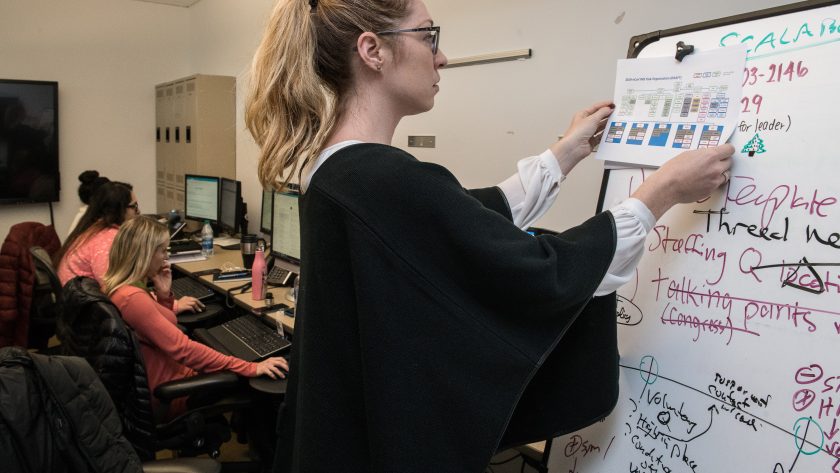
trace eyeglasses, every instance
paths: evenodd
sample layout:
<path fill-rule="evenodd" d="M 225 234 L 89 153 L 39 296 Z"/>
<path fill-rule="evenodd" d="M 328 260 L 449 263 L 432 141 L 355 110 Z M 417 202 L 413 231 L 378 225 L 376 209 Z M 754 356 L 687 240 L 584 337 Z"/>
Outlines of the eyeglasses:
<path fill-rule="evenodd" d="M 437 53 L 440 39 L 440 26 L 432 26 L 426 27 L 408 29 L 390 30 L 378 32 L 375 34 L 382 35 L 397 34 L 411 32 L 427 32 L 429 33 L 424 39 L 429 45 L 432 51 L 433 55 Z"/>
<path fill-rule="evenodd" d="M 139 211 L 139 204 L 138 202 L 134 202 L 127 205 L 127 208 L 133 209 L 135 211 Z"/>

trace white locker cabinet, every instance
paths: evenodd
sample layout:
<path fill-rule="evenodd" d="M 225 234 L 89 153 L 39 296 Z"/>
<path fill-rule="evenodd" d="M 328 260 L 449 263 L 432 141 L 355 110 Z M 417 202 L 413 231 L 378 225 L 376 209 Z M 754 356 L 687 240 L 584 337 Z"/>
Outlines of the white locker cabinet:
<path fill-rule="evenodd" d="M 157 212 L 161 214 L 173 209 L 184 210 L 184 174 L 194 174 L 224 177 L 235 179 L 235 77 L 204 75 L 199 74 L 156 85 L 156 124 L 155 128 L 156 156 Z"/>

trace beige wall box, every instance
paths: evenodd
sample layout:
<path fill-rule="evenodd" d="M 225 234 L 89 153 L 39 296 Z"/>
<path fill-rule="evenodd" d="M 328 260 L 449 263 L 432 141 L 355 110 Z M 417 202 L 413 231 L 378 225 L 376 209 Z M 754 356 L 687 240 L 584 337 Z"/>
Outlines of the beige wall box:
<path fill-rule="evenodd" d="M 435 148 L 435 136 L 421 136 L 410 135 L 408 138 L 408 147 Z"/>
<path fill-rule="evenodd" d="M 172 209 L 184 210 L 184 174 L 193 174 L 224 177 L 234 179 L 236 174 L 235 145 L 235 78 L 226 76 L 194 75 L 155 86 L 156 107 L 156 124 L 155 128 L 156 154 L 157 213 L 165 213 Z"/>

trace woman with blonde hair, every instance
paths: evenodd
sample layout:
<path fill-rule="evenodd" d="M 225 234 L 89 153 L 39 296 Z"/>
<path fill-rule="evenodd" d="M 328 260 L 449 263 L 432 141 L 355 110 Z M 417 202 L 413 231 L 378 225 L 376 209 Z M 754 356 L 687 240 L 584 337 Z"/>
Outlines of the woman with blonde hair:
<path fill-rule="evenodd" d="M 172 276 L 167 254 L 169 239 L 166 227 L 150 218 L 141 216 L 124 223 L 115 237 L 109 260 L 109 266 L 104 278 L 103 290 L 119 309 L 124 320 L 136 333 L 146 368 L 150 389 L 153 393 L 158 384 L 195 375 L 199 372 L 211 372 L 228 370 L 247 377 L 265 375 L 272 378 L 283 378 L 288 367 L 286 360 L 280 357 L 269 358 L 258 363 L 253 363 L 222 354 L 203 344 L 190 340 L 176 325 L 176 316 L 172 310 L 173 298 L 171 291 Z M 186 399 L 173 403 L 171 414 L 176 414 L 184 409 Z M 153 283 L 155 298 L 151 295 L 147 287 L 148 280 Z"/>
<path fill-rule="evenodd" d="M 281 188 L 293 178 L 300 179 L 301 275 L 290 381 L 280 421 L 275 471 L 424 471 L 482 471 L 496 450 L 506 445 L 547 438 L 585 426 L 605 416 L 616 403 L 618 374 L 615 323 L 615 289 L 631 279 L 646 236 L 658 218 L 673 205 L 705 197 L 724 182 L 733 149 L 730 145 L 682 153 L 650 176 L 628 200 L 559 235 L 532 236 L 523 231 L 550 207 L 565 176 L 593 150 L 613 106 L 600 101 L 576 114 L 563 138 L 539 155 L 518 161 L 515 174 L 495 187 L 468 191 L 442 166 L 422 162 L 390 144 L 400 119 L 432 109 L 447 58 L 439 48 L 441 33 L 422 0 L 278 0 L 253 62 L 251 91 L 247 101 L 246 122 L 261 150 L 258 169 L 263 186 Z"/>
<path fill-rule="evenodd" d="M 91 277 L 101 284 L 108 268 L 109 256 L 114 239 L 122 223 L 140 215 L 138 200 L 130 184 L 114 181 L 102 183 L 93 194 L 90 205 L 78 223 L 54 257 L 59 278 L 63 285 L 76 276 Z M 174 312 L 179 313 L 187 311 L 196 312 L 203 310 L 204 304 L 193 296 L 185 296 L 175 301 Z"/>

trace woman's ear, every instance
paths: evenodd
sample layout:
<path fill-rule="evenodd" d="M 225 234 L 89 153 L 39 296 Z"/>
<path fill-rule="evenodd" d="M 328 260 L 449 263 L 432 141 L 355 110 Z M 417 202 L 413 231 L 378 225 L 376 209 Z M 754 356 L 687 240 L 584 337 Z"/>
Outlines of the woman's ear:
<path fill-rule="evenodd" d="M 385 45 L 381 38 L 372 32 L 364 32 L 357 38 L 357 53 L 363 66 L 372 70 L 381 71 L 384 60 L 383 48 Z"/>

